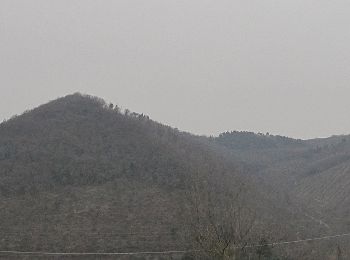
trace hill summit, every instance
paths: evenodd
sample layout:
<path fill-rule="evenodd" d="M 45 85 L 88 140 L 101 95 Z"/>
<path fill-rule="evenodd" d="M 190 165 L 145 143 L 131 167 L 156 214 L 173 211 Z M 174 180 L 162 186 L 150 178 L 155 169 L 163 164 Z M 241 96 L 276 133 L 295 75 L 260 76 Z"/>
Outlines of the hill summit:
<path fill-rule="evenodd" d="M 148 116 L 121 109 L 98 98 L 77 93 L 55 100 L 8 120 L 0 125 L 0 178 L 1 214 L 0 233 L 6 238 L 0 241 L 0 247 L 7 250 L 92 251 L 130 251 L 165 250 L 188 248 L 186 241 L 184 212 L 187 201 L 184 197 L 192 184 L 194 176 L 202 175 L 213 176 L 217 174 L 230 178 L 234 188 L 237 178 L 234 164 L 216 151 L 206 138 L 197 137 L 151 120 Z"/>

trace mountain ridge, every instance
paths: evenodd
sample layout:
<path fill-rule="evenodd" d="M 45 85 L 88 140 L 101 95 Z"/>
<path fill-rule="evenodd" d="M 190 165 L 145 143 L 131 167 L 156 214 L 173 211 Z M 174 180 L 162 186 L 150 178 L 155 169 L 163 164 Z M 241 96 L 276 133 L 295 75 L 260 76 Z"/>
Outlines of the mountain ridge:
<path fill-rule="evenodd" d="M 186 232 L 186 217 L 182 216 L 188 204 L 188 190 L 196 178 L 202 178 L 223 189 L 236 191 L 244 182 L 247 196 L 247 205 L 256 211 L 259 216 L 260 230 L 267 230 L 274 234 L 275 240 L 280 239 L 283 233 L 286 238 L 295 239 L 299 236 L 315 236 L 340 229 L 344 223 L 330 223 L 330 229 L 309 218 L 321 209 L 318 203 L 308 205 L 315 195 L 312 188 L 313 178 L 325 169 L 330 170 L 348 162 L 348 142 L 342 137 L 323 140 L 298 140 L 286 137 L 256 134 L 249 132 L 227 132 L 217 137 L 196 136 L 153 121 L 146 115 L 125 111 L 96 97 L 76 93 L 50 102 L 0 124 L 0 191 L 2 212 L 0 230 L 6 237 L 0 244 L 3 249 L 104 251 L 109 250 L 155 250 L 179 248 L 188 248 L 189 238 Z M 304 185 L 294 185 L 301 180 L 307 180 Z M 148 232 L 154 234 L 145 240 Z M 330 195 L 335 188 L 329 187 Z M 69 239 L 66 234 L 71 231 Z M 132 236 L 123 234 L 137 234 Z"/>

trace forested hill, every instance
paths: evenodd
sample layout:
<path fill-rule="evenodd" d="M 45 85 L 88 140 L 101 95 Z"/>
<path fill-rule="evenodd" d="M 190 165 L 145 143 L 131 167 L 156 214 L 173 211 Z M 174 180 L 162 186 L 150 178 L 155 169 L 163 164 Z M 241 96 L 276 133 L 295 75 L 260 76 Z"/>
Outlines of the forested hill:
<path fill-rule="evenodd" d="M 211 145 L 209 139 L 191 135 L 153 121 L 144 115 L 121 110 L 118 106 L 107 104 L 99 98 L 78 94 L 74 94 L 55 100 L 7 120 L 0 125 L 0 235 L 0 249 L 5 250 L 36 251 L 63 251 L 98 252 L 115 251 L 119 252 L 173 250 L 186 249 L 191 245 L 184 234 L 187 228 L 185 216 L 188 190 L 199 176 L 205 176 L 236 190 L 242 181 L 238 175 L 237 166 L 222 153 L 218 152 L 219 147 Z"/>
<path fill-rule="evenodd" d="M 86 185 L 106 183 L 116 178 L 131 178 L 165 184 L 174 187 L 183 187 L 186 175 L 197 161 L 202 161 L 204 157 L 210 157 L 204 149 L 197 149 L 202 144 L 190 135 L 152 121 L 145 115 L 122 111 L 116 106 L 106 103 L 99 98 L 74 94 L 51 102 L 10 120 L 0 125 L 0 177 L 1 181 L 0 191 L 3 196 L 9 196 L 13 194 L 22 194 L 59 185 Z"/>
<path fill-rule="evenodd" d="M 299 147 L 303 145 L 302 140 L 290 138 L 288 137 L 276 135 L 271 135 L 268 133 L 264 134 L 245 131 L 233 131 L 231 132 L 226 132 L 219 135 L 216 139 L 218 143 L 232 149 L 237 150 L 242 150 L 265 149 L 278 148 L 289 147 Z"/>
<path fill-rule="evenodd" d="M 297 140 L 284 137 L 258 134 L 246 132 L 232 132 L 230 133 L 224 133 L 215 139 L 216 142 L 224 146 L 237 158 L 251 166 L 254 179 L 258 179 L 263 183 L 267 183 L 277 190 L 282 191 L 290 197 L 297 200 L 311 209 L 310 219 L 318 220 L 325 227 L 327 227 L 329 233 L 344 233 L 349 231 L 349 225 L 348 221 L 350 200 L 350 135 L 344 135 L 334 136 L 327 138 L 320 138 L 308 140 Z M 344 245 L 350 241 L 348 240 L 338 242 Z"/>
<path fill-rule="evenodd" d="M 208 214 L 207 208 L 213 207 L 209 220 L 222 230 L 222 236 L 227 237 L 227 231 L 222 227 L 228 225 L 231 231 L 237 229 L 230 227 L 232 219 L 226 210 L 234 209 L 232 199 L 242 193 L 243 198 L 238 208 L 247 208 L 251 214 L 240 216 L 246 221 L 252 216 L 256 216 L 253 234 L 249 243 L 258 243 L 261 238 L 272 240 L 293 239 L 324 234 L 328 229 L 306 215 L 312 214 L 303 206 L 305 201 L 294 201 L 294 190 L 280 190 L 276 182 L 290 187 L 290 179 L 278 174 L 280 169 L 278 162 L 290 164 L 292 158 L 298 158 L 309 151 L 318 151 L 316 145 L 284 137 L 235 132 L 223 134 L 215 138 L 195 136 L 151 120 L 148 116 L 121 109 L 98 98 L 86 95 L 74 94 L 53 101 L 3 122 L 0 126 L 0 210 L 0 250 L 67 252 L 117 252 L 160 251 L 190 249 L 196 243 L 191 230 L 193 199 L 205 204 L 199 206 Z M 217 222 L 212 222 L 212 213 L 218 217 Z M 327 148 L 323 147 L 321 154 L 328 155 Z M 313 249 L 303 247 L 303 253 Z M 286 249 L 282 254 L 289 254 L 290 250 Z M 241 228 L 242 222 L 236 222 Z"/>

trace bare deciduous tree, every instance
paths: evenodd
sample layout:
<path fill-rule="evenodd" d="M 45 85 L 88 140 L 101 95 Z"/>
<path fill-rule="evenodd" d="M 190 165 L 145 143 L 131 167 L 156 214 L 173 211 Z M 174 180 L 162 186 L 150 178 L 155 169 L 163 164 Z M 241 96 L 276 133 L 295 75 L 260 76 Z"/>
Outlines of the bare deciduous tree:
<path fill-rule="evenodd" d="M 235 189 L 229 189 L 216 184 L 198 180 L 194 182 L 189 195 L 190 201 L 189 206 L 190 218 L 190 233 L 195 243 L 195 251 L 201 259 L 205 255 L 211 259 L 238 259 L 247 253 L 246 250 L 253 240 L 252 232 L 255 225 L 255 213 L 246 206 L 244 196 L 244 184 Z"/>

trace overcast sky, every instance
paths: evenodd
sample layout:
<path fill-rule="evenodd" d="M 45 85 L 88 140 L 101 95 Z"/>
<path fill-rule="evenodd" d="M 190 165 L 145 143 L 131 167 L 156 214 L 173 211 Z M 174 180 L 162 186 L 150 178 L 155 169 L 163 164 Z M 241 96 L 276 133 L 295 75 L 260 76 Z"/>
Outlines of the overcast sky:
<path fill-rule="evenodd" d="M 51 100 L 77 91 L 98 96 L 133 111 L 146 113 L 156 120 L 184 130 L 199 134 L 215 135 L 226 130 L 244 130 L 267 132 L 301 138 L 322 137 L 334 134 L 350 133 L 350 2 L 346 0 L 226 0 L 55 0 L 0 0 L 0 120 Z"/>

